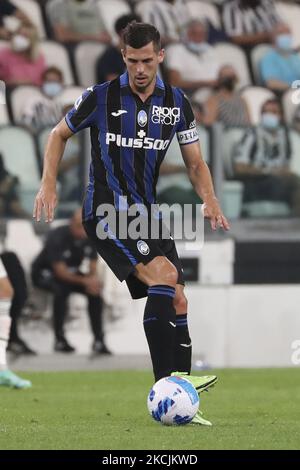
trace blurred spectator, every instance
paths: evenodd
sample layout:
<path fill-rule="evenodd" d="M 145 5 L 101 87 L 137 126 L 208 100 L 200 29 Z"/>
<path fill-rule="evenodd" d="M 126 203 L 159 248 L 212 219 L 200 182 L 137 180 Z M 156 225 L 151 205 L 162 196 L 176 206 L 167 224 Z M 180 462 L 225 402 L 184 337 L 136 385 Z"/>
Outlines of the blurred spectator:
<path fill-rule="evenodd" d="M 193 20 L 186 26 L 183 43 L 168 46 L 166 56 L 166 67 L 168 76 L 168 80 L 171 85 L 182 88 L 187 92 L 191 93 L 200 88 L 207 87 L 214 87 L 217 83 L 219 64 L 213 48 L 207 42 L 207 29 L 204 22 L 197 20 Z"/>
<path fill-rule="evenodd" d="M 12 252 L 3 252 L 0 256 L 13 289 L 13 295 L 10 309 L 11 325 L 7 350 L 16 354 L 21 354 L 34 355 L 36 354 L 19 335 L 19 330 L 18 326 L 21 315 L 28 296 L 27 284 L 24 270 L 16 254 Z"/>
<path fill-rule="evenodd" d="M 32 279 L 35 286 L 53 293 L 53 318 L 55 338 L 54 350 L 62 352 L 71 352 L 75 350 L 68 342 L 65 336 L 64 325 L 67 312 L 67 299 L 71 293 L 80 293 L 87 297 L 89 318 L 94 340 L 92 347 L 93 352 L 99 354 L 111 354 L 105 345 L 102 324 L 103 301 L 100 293 L 102 288 L 97 272 L 97 252 L 88 239 L 82 225 L 81 209 L 78 209 L 74 214 L 69 224 L 55 229 L 50 232 L 44 248 L 32 264 Z"/>
<path fill-rule="evenodd" d="M 166 45 L 175 42 L 179 42 L 181 33 L 187 23 L 190 19 L 187 8 L 183 0 L 156 0 L 151 3 L 151 7 L 147 9 L 143 12 L 143 21 L 154 25 L 159 31 L 161 35 L 162 45 Z"/>
<path fill-rule="evenodd" d="M 261 200 L 283 201 L 289 204 L 295 216 L 300 216 L 300 177 L 292 173 L 289 167 L 290 153 L 290 144 L 288 134 L 286 129 L 282 124 L 282 112 L 279 102 L 275 99 L 271 99 L 266 101 L 262 107 L 261 122 L 257 128 L 250 131 L 246 132 L 234 152 L 234 158 L 235 178 L 244 183 L 244 202 L 251 202 Z"/>
<path fill-rule="evenodd" d="M 279 25 L 273 35 L 273 48 L 263 58 L 260 64 L 260 71 L 263 82 L 267 87 L 275 92 L 283 92 L 289 88 L 295 80 L 298 80 L 300 76 L 300 58 L 298 53 L 294 52 L 292 45 L 293 39 L 289 28 L 284 25 Z"/>
<path fill-rule="evenodd" d="M 130 22 L 135 21 L 139 22 L 141 19 L 138 15 L 132 14 L 127 14 L 119 17 L 115 23 L 115 30 L 118 36 L 119 40 L 118 44 L 115 46 L 112 45 L 107 48 L 103 55 L 101 55 L 97 61 L 96 65 L 96 69 L 97 83 L 102 83 L 114 79 L 123 73 L 125 69 L 124 61 L 121 53 L 122 43 L 122 33 L 125 28 Z"/>
<path fill-rule="evenodd" d="M 11 36 L 11 47 L 0 49 L 0 78 L 8 85 L 21 85 L 28 84 L 40 86 L 42 82 L 42 75 L 46 68 L 44 56 L 38 51 L 38 39 L 36 30 L 34 28 L 27 26 L 22 26 Z"/>
<path fill-rule="evenodd" d="M 235 70 L 231 65 L 226 65 L 221 67 L 219 72 L 217 90 L 212 96 L 210 96 L 205 104 L 204 124 L 209 126 L 217 121 L 221 122 L 226 126 L 250 126 L 250 117 L 248 107 L 246 102 L 236 90 L 236 87 L 239 79 Z"/>
<path fill-rule="evenodd" d="M 226 34 L 230 37 L 233 42 L 241 46 L 250 47 L 262 43 L 270 42 L 275 28 L 278 24 L 283 23 L 277 11 L 276 6 L 273 0 L 231 0 L 223 3 L 223 12 L 222 10 L 223 23 Z"/>
<path fill-rule="evenodd" d="M 55 39 L 60 42 L 65 43 L 70 43 L 88 40 L 98 41 L 104 43 L 111 43 L 111 38 L 108 32 L 107 32 L 97 4 L 97 0 L 51 0 L 47 6 L 47 10 L 53 30 Z"/>
<path fill-rule="evenodd" d="M 10 40 L 11 34 L 19 28 L 21 24 L 34 27 L 27 15 L 21 10 L 8 0 L 0 0 L 0 39 L 5 40 Z"/>
<path fill-rule="evenodd" d="M 300 135 L 300 106 L 298 106 L 295 111 L 293 117 L 291 124 L 292 129 L 295 131 Z"/>
<path fill-rule="evenodd" d="M 19 182 L 18 178 L 12 175 L 6 170 L 3 158 L 0 153 L 0 217 L 28 218 L 30 216 L 26 212 L 22 207 L 19 199 L 18 190 L 19 186 Z"/>
<path fill-rule="evenodd" d="M 55 99 L 62 91 L 64 86 L 63 81 L 63 75 L 61 70 L 56 67 L 49 67 L 43 73 L 42 78 L 41 93 L 39 97 L 35 95 L 31 97 L 25 102 L 20 123 L 21 124 L 29 128 L 34 133 L 38 132 L 44 128 L 56 125 L 63 116 L 62 110 L 60 104 Z"/>

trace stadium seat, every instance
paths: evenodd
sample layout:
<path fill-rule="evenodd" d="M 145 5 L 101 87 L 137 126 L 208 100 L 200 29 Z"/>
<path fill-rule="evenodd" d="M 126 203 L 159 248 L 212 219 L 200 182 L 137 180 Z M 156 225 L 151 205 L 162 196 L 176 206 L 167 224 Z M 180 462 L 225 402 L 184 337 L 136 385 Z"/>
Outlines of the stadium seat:
<path fill-rule="evenodd" d="M 223 170 L 225 178 L 230 179 L 234 176 L 233 163 L 232 157 L 234 148 L 242 138 L 245 132 L 245 128 L 229 128 L 227 129 L 223 129 L 222 140 L 222 154 Z"/>
<path fill-rule="evenodd" d="M 270 51 L 271 47 L 270 45 L 266 44 L 260 44 L 253 48 L 251 52 L 251 65 L 253 73 L 254 79 L 256 85 L 262 85 L 262 80 L 260 72 L 260 63 L 263 57 Z"/>
<path fill-rule="evenodd" d="M 38 32 L 39 38 L 44 39 L 46 36 L 45 28 L 44 24 L 41 10 L 40 6 L 38 2 L 33 0 L 12 0 L 10 1 L 14 4 L 28 16 L 32 22 L 36 27 Z"/>
<path fill-rule="evenodd" d="M 86 88 L 96 83 L 96 63 L 99 56 L 103 54 L 106 49 L 105 45 L 96 42 L 90 41 L 86 41 L 81 43 L 76 47 L 74 56 L 75 58 L 75 65 L 79 82 L 82 86 Z"/>
<path fill-rule="evenodd" d="M 256 125 L 260 122 L 261 107 L 264 102 L 268 99 L 275 98 L 275 96 L 273 92 L 265 88 L 255 86 L 251 86 L 246 88 L 246 89 L 242 91 L 242 97 L 246 100 L 249 110 L 251 118 L 251 124 Z"/>
<path fill-rule="evenodd" d="M 16 88 L 12 91 L 10 96 L 12 113 L 14 122 L 16 123 L 20 122 L 23 112 L 25 106 L 29 99 L 32 99 L 36 97 L 40 97 L 42 94 L 39 88 L 35 86 L 28 85 L 24 85 Z"/>
<path fill-rule="evenodd" d="M 83 87 L 73 86 L 69 87 L 67 87 L 56 97 L 56 101 L 64 108 L 66 106 L 73 105 L 79 96 L 83 93 L 84 89 Z"/>
<path fill-rule="evenodd" d="M 287 125 L 290 125 L 292 121 L 295 112 L 300 103 L 300 90 L 298 86 L 298 90 L 292 88 L 287 90 L 282 97 L 282 102 L 285 120 Z M 299 84 L 300 86 L 300 82 L 299 80 Z"/>
<path fill-rule="evenodd" d="M 217 7 L 211 3 L 203 1 L 193 0 L 189 0 L 187 3 L 187 8 L 190 15 L 192 19 L 198 19 L 207 18 L 216 28 L 220 28 L 221 25 L 220 18 Z"/>
<path fill-rule="evenodd" d="M 238 74 L 239 78 L 239 89 L 247 85 L 251 84 L 251 79 L 248 67 L 246 56 L 242 48 L 238 46 L 232 44 L 226 43 L 220 43 L 216 45 L 215 44 L 214 49 L 217 55 L 218 62 L 220 63 L 220 66 L 227 65 L 232 65 L 236 70 Z"/>
<path fill-rule="evenodd" d="M 65 85 L 74 85 L 74 79 L 67 50 L 66 50 L 64 46 L 54 41 L 42 41 L 40 44 L 40 51 L 44 54 L 47 66 L 55 66 L 61 69 L 63 73 Z"/>
<path fill-rule="evenodd" d="M 31 220 L 9 220 L 7 223 L 7 235 L 5 241 L 5 247 L 7 251 L 12 251 L 16 253 L 19 257 L 26 272 L 29 272 L 32 261 L 38 254 L 42 250 L 43 244 L 42 239 L 35 234 Z M 32 208 L 30 210 L 32 213 Z"/>
<path fill-rule="evenodd" d="M 10 173 L 18 178 L 20 183 L 20 200 L 23 207 L 28 213 L 32 212 L 34 198 L 40 183 L 40 174 L 37 162 L 35 145 L 34 140 L 31 134 L 23 128 L 11 126 L 0 129 L 0 152 L 3 156 L 5 166 Z"/>
<path fill-rule="evenodd" d="M 300 44 L 300 31 L 299 27 L 300 21 L 300 6 L 293 4 L 285 2 L 276 2 L 277 8 L 280 15 L 283 19 L 289 26 L 291 30 L 294 40 L 294 46 L 299 48 Z"/>
<path fill-rule="evenodd" d="M 131 13 L 130 7 L 126 1 L 120 0 L 98 0 L 98 7 L 100 11 L 102 17 L 107 30 L 116 41 L 117 37 L 115 32 L 114 25 L 116 20 L 123 15 Z"/>
<path fill-rule="evenodd" d="M 291 156 L 290 167 L 292 171 L 293 172 L 300 176 L 300 134 L 297 132 L 293 130 L 289 131 L 289 132 L 291 147 Z"/>
<path fill-rule="evenodd" d="M 6 103 L 6 91 L 4 83 L 0 81 L 0 126 L 7 125 L 9 122 L 9 118 L 8 111 Z"/>

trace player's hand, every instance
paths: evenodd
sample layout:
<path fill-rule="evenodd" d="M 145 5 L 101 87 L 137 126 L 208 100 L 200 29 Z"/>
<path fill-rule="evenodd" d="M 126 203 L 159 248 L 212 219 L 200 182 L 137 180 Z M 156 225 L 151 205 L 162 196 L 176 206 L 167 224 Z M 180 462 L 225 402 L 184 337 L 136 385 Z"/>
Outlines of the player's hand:
<path fill-rule="evenodd" d="M 34 207 L 33 216 L 38 223 L 40 221 L 42 216 L 42 212 L 44 212 L 44 216 L 47 223 L 52 221 L 54 217 L 54 210 L 57 204 L 57 194 L 55 186 L 50 186 L 43 184 L 40 189 L 35 199 Z"/>
<path fill-rule="evenodd" d="M 99 278 L 95 275 L 88 275 L 83 278 L 83 283 L 85 288 L 85 292 L 91 295 L 99 295 L 101 290 L 101 284 Z"/>
<path fill-rule="evenodd" d="M 225 230 L 229 230 L 230 226 L 220 207 L 218 200 L 214 197 L 211 198 L 207 200 L 206 200 L 202 207 L 203 207 L 203 211 L 204 217 L 210 219 L 211 226 L 212 230 L 216 230 L 218 228 L 222 228 Z"/>

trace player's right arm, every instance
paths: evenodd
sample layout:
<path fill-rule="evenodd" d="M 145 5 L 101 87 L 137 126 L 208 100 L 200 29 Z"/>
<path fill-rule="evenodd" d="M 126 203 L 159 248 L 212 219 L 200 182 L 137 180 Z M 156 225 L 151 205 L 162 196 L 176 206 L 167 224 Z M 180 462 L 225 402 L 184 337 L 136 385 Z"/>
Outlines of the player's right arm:
<path fill-rule="evenodd" d="M 73 135 L 73 133 L 66 123 L 65 119 L 62 119 L 56 127 L 51 132 L 47 142 L 44 160 L 44 165 L 41 186 L 35 200 L 33 216 L 37 221 L 41 221 L 42 212 L 44 212 L 45 221 L 50 222 L 53 220 L 54 212 L 57 202 L 57 197 L 56 186 L 59 164 L 63 155 L 67 140 Z"/>

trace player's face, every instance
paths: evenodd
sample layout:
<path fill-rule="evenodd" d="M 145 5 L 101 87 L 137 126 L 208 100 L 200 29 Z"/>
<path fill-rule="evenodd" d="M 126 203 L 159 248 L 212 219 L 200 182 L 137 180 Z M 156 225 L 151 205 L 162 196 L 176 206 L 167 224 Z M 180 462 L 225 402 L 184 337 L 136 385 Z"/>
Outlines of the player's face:
<path fill-rule="evenodd" d="M 159 64 L 163 61 L 164 55 L 164 50 L 155 51 L 153 41 L 140 49 L 139 50 L 127 45 L 123 51 L 123 58 L 127 68 L 131 85 L 139 92 L 145 92 L 149 86 L 151 86 L 155 79 L 158 69 Z"/>

